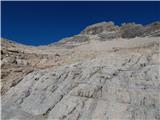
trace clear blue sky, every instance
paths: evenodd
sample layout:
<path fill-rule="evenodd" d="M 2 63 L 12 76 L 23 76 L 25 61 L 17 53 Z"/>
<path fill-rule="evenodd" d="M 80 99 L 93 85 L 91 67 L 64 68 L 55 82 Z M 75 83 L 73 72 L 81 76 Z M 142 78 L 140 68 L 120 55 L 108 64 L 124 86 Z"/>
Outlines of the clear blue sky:
<path fill-rule="evenodd" d="M 57 2 L 53 1 L 47 2 L 35 2 L 31 1 L 25 2 L 24 1 L 20 2 L 12 2 L 1 2 L 2 8 L 2 30 L 2 37 L 5 38 L 16 41 L 20 43 L 34 45 L 43 45 L 47 44 L 52 43 L 61 39 L 62 38 L 70 36 L 77 34 L 87 26 L 98 22 L 107 21 L 113 21 L 119 25 L 124 22 L 134 22 L 143 24 L 147 24 L 156 21 L 160 21 L 160 2 L 102 2 L 62 2 Z"/>

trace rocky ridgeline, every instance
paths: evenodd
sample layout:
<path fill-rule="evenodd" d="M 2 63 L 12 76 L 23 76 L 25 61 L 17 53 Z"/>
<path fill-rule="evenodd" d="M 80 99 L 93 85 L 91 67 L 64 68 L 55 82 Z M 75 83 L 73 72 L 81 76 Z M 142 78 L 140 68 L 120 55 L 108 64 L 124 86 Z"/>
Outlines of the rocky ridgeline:
<path fill-rule="evenodd" d="M 160 38 L 159 33 L 160 27 L 160 23 L 156 22 L 149 25 L 144 26 L 132 23 L 124 24 L 121 26 L 116 26 L 111 22 L 103 22 L 88 27 L 79 34 L 72 37 L 61 40 L 57 43 L 46 46 L 39 46 L 37 47 L 21 45 L 7 40 L 2 39 L 1 44 L 2 48 L 1 53 L 1 64 L 2 72 L 1 76 L 2 80 L 2 119 L 5 120 L 160 120 L 160 73 L 159 69 L 160 65 Z"/>
<path fill-rule="evenodd" d="M 93 39 L 93 36 L 96 37 L 96 40 L 105 41 L 112 40 L 118 38 L 122 38 L 129 39 L 137 37 L 143 37 L 150 36 L 155 37 L 160 36 L 160 22 L 158 21 L 144 26 L 140 24 L 130 23 L 125 23 L 120 26 L 116 25 L 112 22 L 103 22 L 91 25 L 87 27 L 79 34 L 72 37 L 65 38 L 57 42 L 56 44 L 57 46 L 61 46 L 69 48 L 72 48 L 76 46 L 85 42 L 88 42 Z M 54 46 L 55 44 L 55 43 L 53 44 Z"/>
<path fill-rule="evenodd" d="M 120 26 L 116 26 L 113 22 L 103 22 L 101 23 L 100 23 L 89 26 L 80 33 L 82 34 L 93 35 L 97 35 L 97 33 L 100 37 L 102 33 L 107 35 L 103 38 L 116 38 L 118 37 L 127 38 L 142 37 L 150 35 L 155 32 L 156 32 L 160 33 L 158 32 L 160 29 L 160 22 L 157 22 L 144 26 L 140 24 L 130 23 L 125 23 Z"/>

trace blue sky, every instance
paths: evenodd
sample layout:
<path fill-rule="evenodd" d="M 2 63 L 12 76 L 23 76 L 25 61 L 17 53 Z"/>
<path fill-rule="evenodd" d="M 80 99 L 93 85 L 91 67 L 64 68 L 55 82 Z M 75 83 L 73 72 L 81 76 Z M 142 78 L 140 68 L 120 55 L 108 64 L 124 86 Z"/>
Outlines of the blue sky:
<path fill-rule="evenodd" d="M 83 1 L 79 2 L 75 1 L 69 2 L 60 1 L 58 2 L 54 1 L 46 2 L 42 1 L 40 2 L 26 1 L 28 2 L 20 1 L 9 2 L 6 1 L 1 3 L 2 7 L 1 8 L 2 12 L 1 27 L 2 32 L 1 37 L 5 38 L 25 44 L 34 45 L 44 45 L 55 42 L 65 37 L 73 36 L 73 35 L 77 34 L 81 31 L 87 26 L 98 22 L 107 21 L 113 21 L 119 25 L 124 22 L 133 22 L 137 23 L 146 24 L 156 21 L 160 21 L 160 2 L 130 2 L 132 1 L 124 2 L 114 2 L 116 1 L 108 2 L 89 2 Z"/>

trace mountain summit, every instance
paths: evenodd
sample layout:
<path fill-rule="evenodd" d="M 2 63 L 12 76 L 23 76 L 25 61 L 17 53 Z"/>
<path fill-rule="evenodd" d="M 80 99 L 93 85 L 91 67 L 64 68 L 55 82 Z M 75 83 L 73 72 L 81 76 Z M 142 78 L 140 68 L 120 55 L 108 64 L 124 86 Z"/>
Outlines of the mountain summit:
<path fill-rule="evenodd" d="M 38 47 L 22 45 L 9 40 L 3 39 L 1 41 L 1 64 L 2 72 L 1 76 L 2 80 L 2 86 L 1 90 L 2 96 L 2 120 L 82 120 L 160 120 L 160 72 L 159 74 L 160 60 L 159 56 L 160 54 L 160 22 L 155 22 L 145 26 L 133 23 L 126 23 L 119 26 L 116 25 L 112 22 L 102 22 L 87 27 L 79 34 L 69 38 L 65 38 L 55 43 L 45 46 L 38 46 Z"/>

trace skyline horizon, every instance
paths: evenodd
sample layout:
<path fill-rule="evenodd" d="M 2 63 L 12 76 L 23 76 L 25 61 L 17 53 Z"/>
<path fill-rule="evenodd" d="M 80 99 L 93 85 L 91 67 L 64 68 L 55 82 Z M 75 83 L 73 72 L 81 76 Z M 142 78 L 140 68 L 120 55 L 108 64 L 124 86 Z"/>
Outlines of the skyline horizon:
<path fill-rule="evenodd" d="M 133 23 L 139 24 L 146 25 L 160 20 L 160 13 L 157 12 L 160 11 L 160 2 L 131 2 L 123 1 L 125 2 L 115 1 L 99 1 L 101 2 L 96 1 L 90 2 L 92 1 L 78 1 L 80 2 L 71 1 L 65 2 L 67 1 L 50 1 L 44 2 L 46 1 L 37 2 L 31 1 L 33 2 L 10 2 L 2 2 L 2 6 L 1 11 L 2 9 L 1 33 L 1 37 L 23 44 L 36 46 L 41 45 L 47 45 L 58 41 L 64 38 L 79 34 L 80 32 L 88 26 L 101 22 L 106 21 L 113 21 L 116 25 L 120 25 L 124 23 L 130 23 L 135 22 Z"/>
<path fill-rule="evenodd" d="M 10 39 L 3 37 L 0 38 L 2 39 L 6 39 L 6 40 L 14 42 L 19 44 L 31 46 L 43 46 L 53 44 L 57 42 L 66 38 L 72 37 L 79 34 L 87 27 L 93 25 L 98 23 L 96 23 L 92 23 L 94 24 L 91 24 L 87 26 L 78 33 L 74 35 L 65 37 L 51 43 L 43 45 L 38 45 L 26 44 L 18 42 L 15 40 Z M 141 23 L 129 22 L 124 22 L 119 25 L 114 23 L 116 22 L 113 21 L 104 21 L 100 22 L 97 22 L 99 23 L 106 22 L 113 22 L 115 26 L 116 25 L 120 27 L 123 25 L 121 24 L 125 24 L 132 23 L 139 24 Z M 145 26 L 149 25 L 153 23 L 160 22 L 160 21 L 153 21 L 153 22 L 146 24 L 140 24 L 144 26 Z"/>

